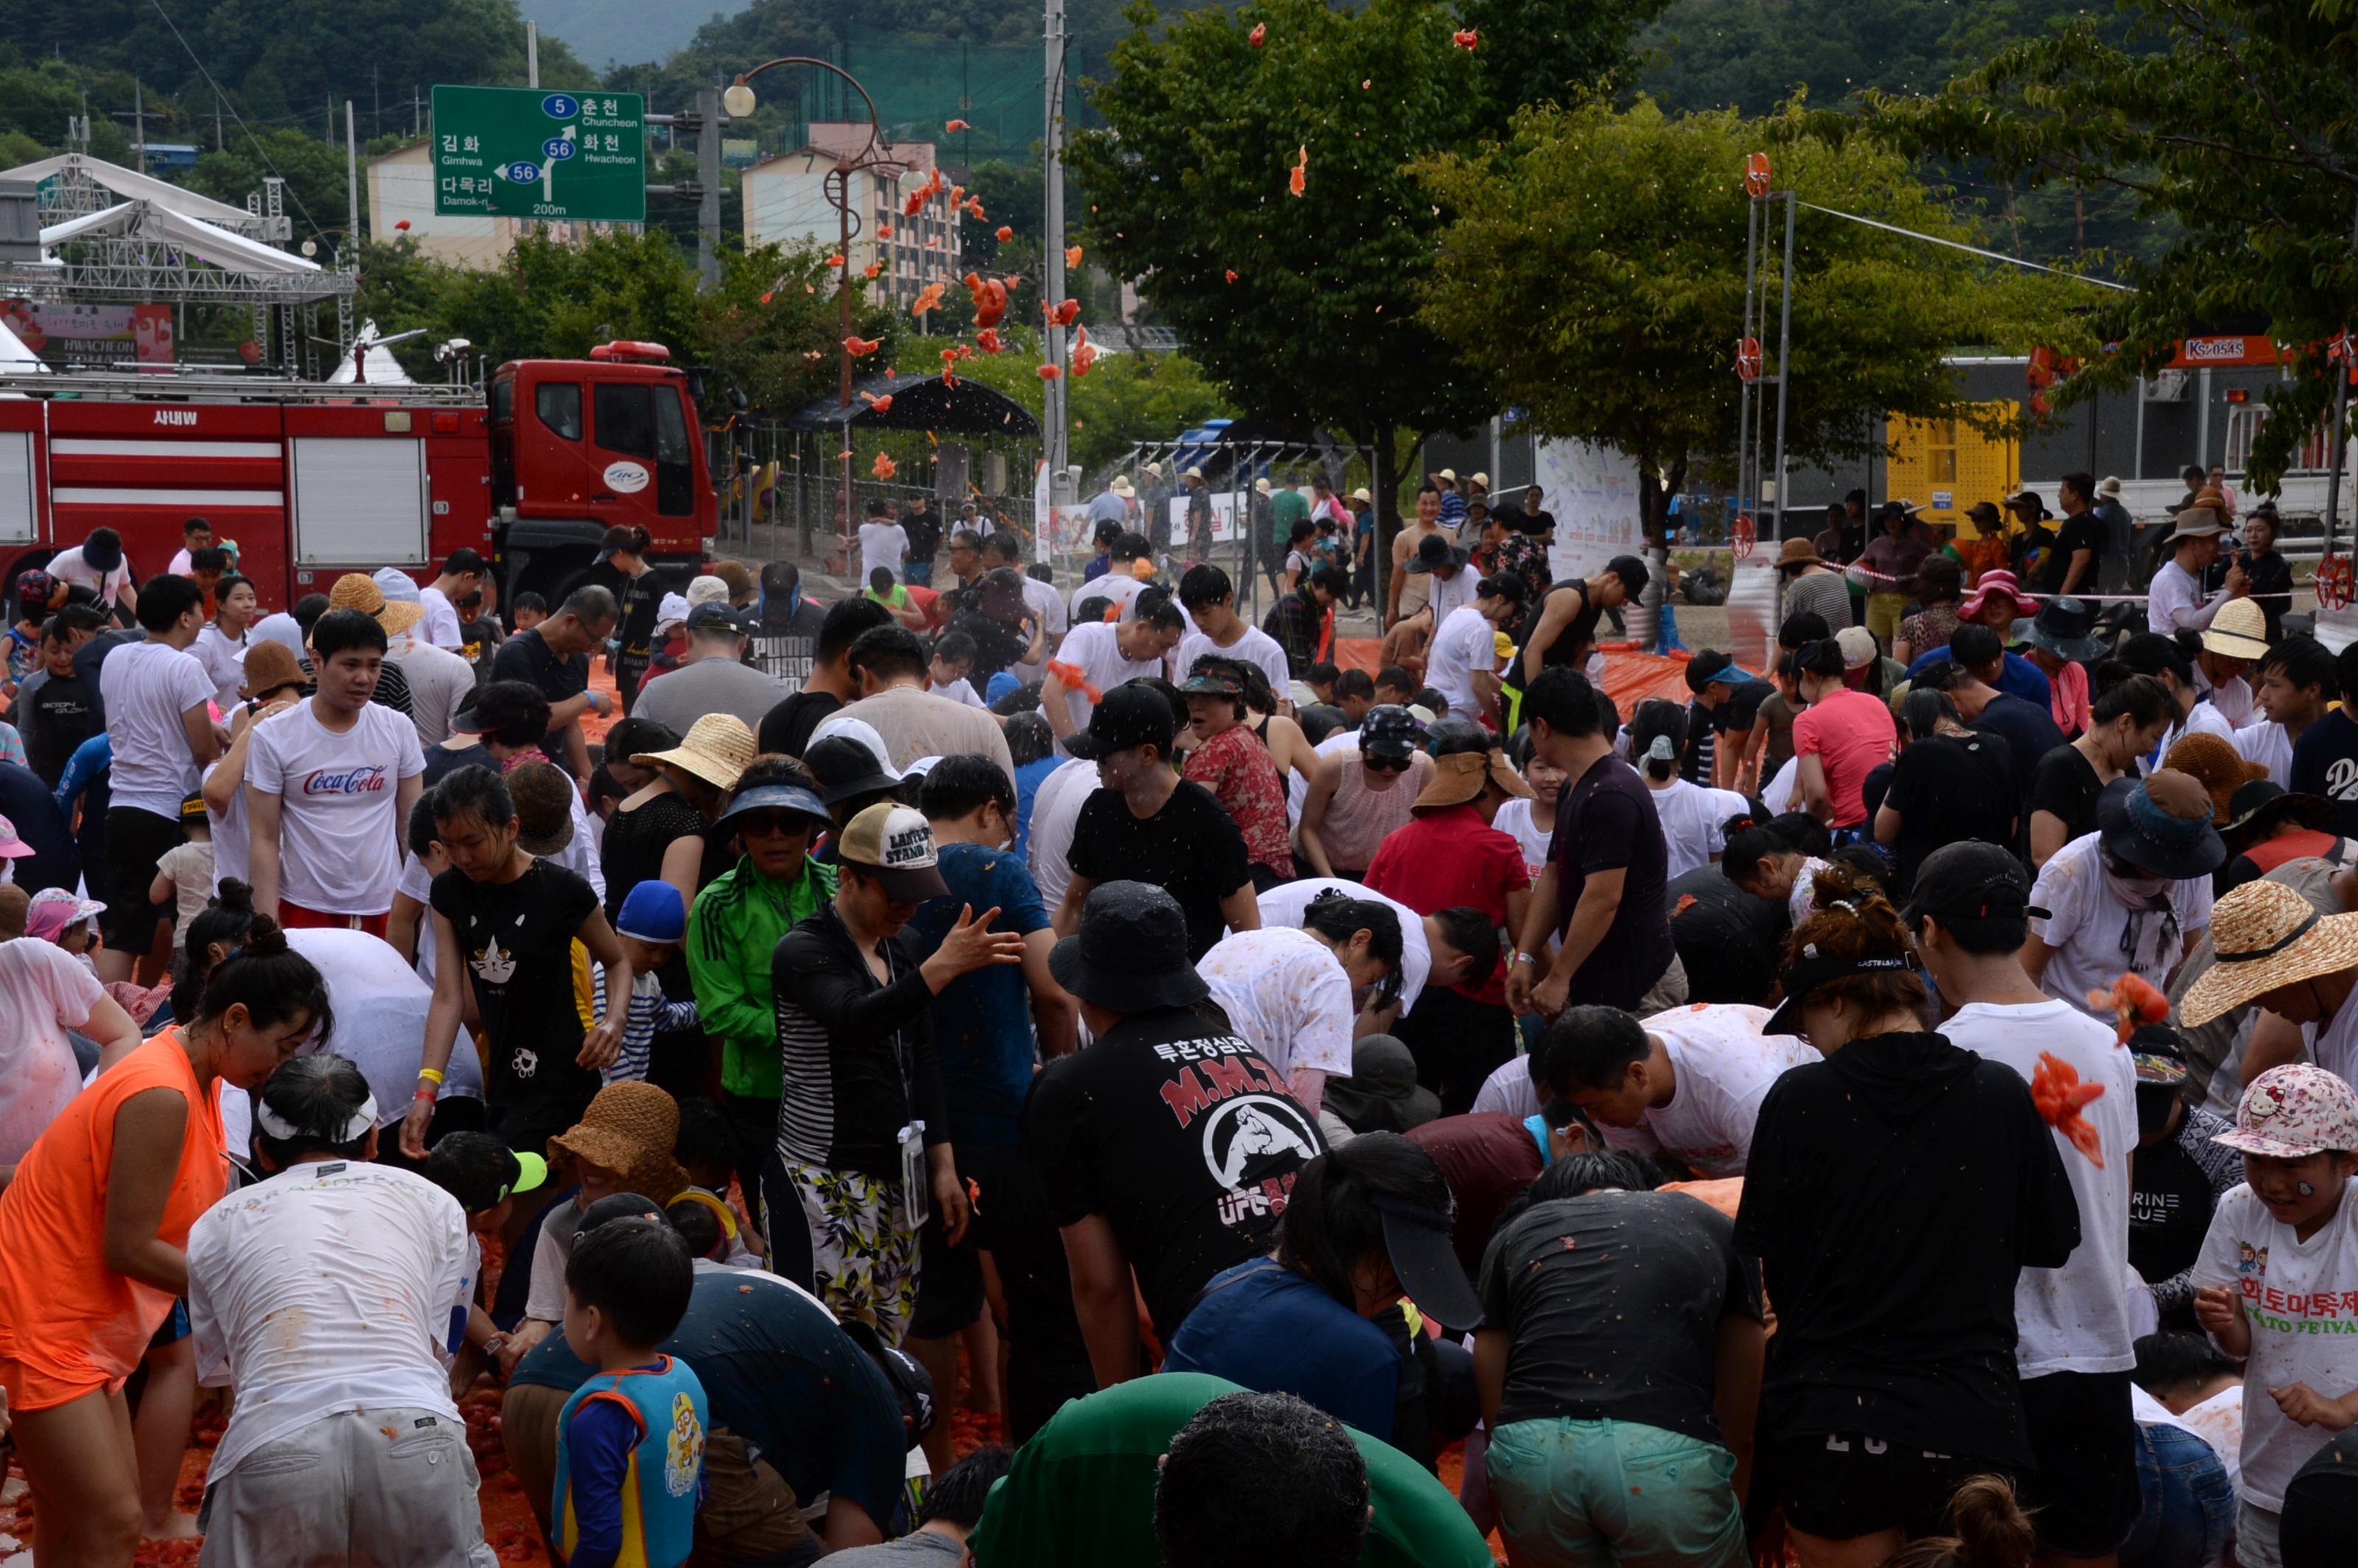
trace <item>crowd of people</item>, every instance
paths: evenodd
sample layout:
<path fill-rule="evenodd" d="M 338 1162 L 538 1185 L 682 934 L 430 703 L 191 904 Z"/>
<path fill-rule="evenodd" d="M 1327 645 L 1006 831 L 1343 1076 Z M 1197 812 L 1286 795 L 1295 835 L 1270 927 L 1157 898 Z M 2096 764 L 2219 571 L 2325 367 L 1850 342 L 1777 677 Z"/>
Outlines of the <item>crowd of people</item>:
<path fill-rule="evenodd" d="M 1444 470 L 1423 486 L 1392 562 L 1377 671 L 1340 668 L 1332 609 L 1354 601 L 1353 510 L 1321 480 L 1250 520 L 1278 599 L 1253 626 L 1188 497 L 1111 485 L 1088 576 L 1059 593 L 1003 524 L 871 514 L 851 540 L 864 588 L 821 605 L 788 562 L 666 586 L 629 529 L 551 603 L 498 605 L 488 563 L 459 551 L 432 578 L 356 573 L 273 615 L 198 519 L 180 568 L 134 583 L 104 531 L 16 583 L 13 755 L 0 755 L 0 1378 L 41 1564 L 127 1564 L 140 1538 L 203 1533 L 202 1562 L 491 1563 L 458 1398 L 489 1379 L 506 1457 L 559 1561 L 604 1563 L 1489 1563 L 1708 1564 L 2306 1566 L 2341 1559 L 2358 1515 L 2358 1357 L 2336 1336 L 2358 1309 L 2358 666 L 2262 603 L 2270 530 L 2223 554 L 2224 498 L 2190 492 L 2134 635 L 2098 630 L 2117 560 L 2094 481 L 2068 475 L 2064 529 L 2023 557 L 1936 546 L 1903 503 L 1779 554 L 1785 601 L 1768 659 L 1696 653 L 1683 701 L 1612 702 L 1598 629 L 1654 579 L 1636 557 L 1553 579 L 1538 494 L 1511 508 Z M 197 1517 L 174 1496 L 200 1386 L 230 1390 Z M 1006 1443 L 956 1454 L 954 1403 L 995 1419 Z"/>

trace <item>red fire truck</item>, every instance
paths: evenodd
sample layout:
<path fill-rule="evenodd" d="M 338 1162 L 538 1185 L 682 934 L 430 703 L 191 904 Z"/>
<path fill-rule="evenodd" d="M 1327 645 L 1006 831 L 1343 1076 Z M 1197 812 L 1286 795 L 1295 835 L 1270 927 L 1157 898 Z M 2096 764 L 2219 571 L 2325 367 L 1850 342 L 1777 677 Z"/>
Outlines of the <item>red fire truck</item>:
<path fill-rule="evenodd" d="M 554 594 L 592 560 L 603 532 L 619 524 L 646 528 L 652 563 L 682 578 L 713 553 L 717 503 L 687 378 L 656 344 L 604 344 L 587 361 L 510 361 L 483 387 L 297 383 L 229 373 L 0 374 L 0 587 L 105 525 L 121 533 L 135 579 L 161 571 L 182 543 L 185 520 L 200 514 L 240 547 L 240 566 L 269 610 L 325 589 L 341 574 L 394 566 L 430 582 L 451 550 L 472 546 L 492 561 L 503 600 L 523 590 Z"/>

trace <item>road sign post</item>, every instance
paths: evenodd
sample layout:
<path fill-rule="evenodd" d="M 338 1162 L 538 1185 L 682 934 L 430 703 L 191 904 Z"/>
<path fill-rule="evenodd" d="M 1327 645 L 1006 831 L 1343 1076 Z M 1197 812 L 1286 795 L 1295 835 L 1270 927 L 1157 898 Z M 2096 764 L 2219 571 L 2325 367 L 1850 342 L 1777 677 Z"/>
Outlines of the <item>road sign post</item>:
<path fill-rule="evenodd" d="M 644 99 L 637 94 L 437 85 L 432 91 L 437 216 L 503 216 L 562 221 L 644 222 L 645 213 Z"/>

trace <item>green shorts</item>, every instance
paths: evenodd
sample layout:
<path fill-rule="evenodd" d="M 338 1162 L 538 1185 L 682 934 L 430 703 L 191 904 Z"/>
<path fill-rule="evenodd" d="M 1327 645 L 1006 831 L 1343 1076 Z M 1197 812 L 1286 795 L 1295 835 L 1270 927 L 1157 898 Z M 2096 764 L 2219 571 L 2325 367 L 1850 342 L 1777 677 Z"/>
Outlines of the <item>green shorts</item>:
<path fill-rule="evenodd" d="M 1743 1568 L 1747 1560 L 1741 1509 L 1732 1487 L 1736 1458 L 1719 1444 L 1629 1422 L 1561 1419 L 1515 1422 L 1490 1433 L 1487 1472 L 1502 1533 L 1516 1564 L 1544 1568 Z"/>

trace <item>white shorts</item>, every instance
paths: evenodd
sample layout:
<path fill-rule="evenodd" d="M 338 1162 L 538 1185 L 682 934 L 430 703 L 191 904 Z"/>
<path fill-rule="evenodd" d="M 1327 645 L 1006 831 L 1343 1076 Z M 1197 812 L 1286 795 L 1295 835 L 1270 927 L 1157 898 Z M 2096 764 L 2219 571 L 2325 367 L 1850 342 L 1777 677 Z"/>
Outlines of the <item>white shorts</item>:
<path fill-rule="evenodd" d="M 498 1568 L 498 1558 L 484 1541 L 478 1497 L 479 1479 L 461 1422 L 426 1410 L 396 1408 L 331 1414 L 251 1451 L 230 1473 L 209 1485 L 199 1518 L 205 1537 L 199 1559 L 201 1568 L 340 1568 L 361 1561 L 386 1568 Z"/>

